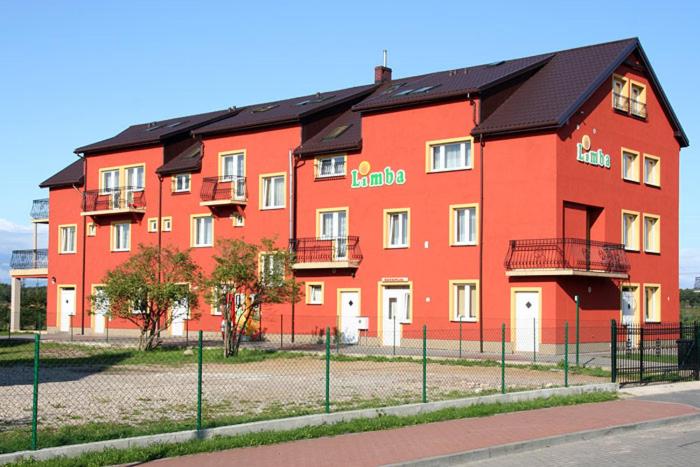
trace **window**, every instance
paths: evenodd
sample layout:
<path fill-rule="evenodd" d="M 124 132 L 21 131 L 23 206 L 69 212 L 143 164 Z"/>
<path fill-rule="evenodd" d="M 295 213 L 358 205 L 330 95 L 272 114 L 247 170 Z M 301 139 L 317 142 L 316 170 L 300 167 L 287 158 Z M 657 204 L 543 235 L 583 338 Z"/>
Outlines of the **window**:
<path fill-rule="evenodd" d="M 152 233 L 158 231 L 158 218 L 149 218 L 148 221 L 148 226 L 147 230 Z"/>
<path fill-rule="evenodd" d="M 125 169 L 125 176 L 127 189 L 131 191 L 140 191 L 144 189 L 144 166 L 139 166 L 129 167 Z"/>
<path fill-rule="evenodd" d="M 72 253 L 76 253 L 77 249 L 76 235 L 77 225 L 64 225 L 59 227 L 59 253 L 66 254 Z"/>
<path fill-rule="evenodd" d="M 232 223 L 234 227 L 243 227 L 245 224 L 245 219 L 243 215 L 239 213 L 236 213 L 231 216 L 232 218 Z"/>
<path fill-rule="evenodd" d="M 245 150 L 236 150 L 238 151 L 219 153 L 220 161 L 219 173 L 222 182 L 231 182 L 231 194 L 233 199 L 246 199 L 245 168 Z"/>
<path fill-rule="evenodd" d="M 260 176 L 261 181 L 260 186 L 260 209 L 277 209 L 285 207 L 285 174 L 270 174 Z"/>
<path fill-rule="evenodd" d="M 161 221 L 161 230 L 164 232 L 168 232 L 172 231 L 172 217 L 168 216 L 169 217 L 163 217 Z"/>
<path fill-rule="evenodd" d="M 645 309 L 644 314 L 645 318 L 645 322 L 660 322 L 661 311 L 660 309 L 661 305 L 660 286 L 658 285 L 645 284 L 644 289 L 644 299 Z"/>
<path fill-rule="evenodd" d="M 384 244 L 385 248 L 405 248 L 409 246 L 410 242 L 410 238 L 409 209 L 384 210 L 385 219 L 384 226 Z"/>
<path fill-rule="evenodd" d="M 112 223 L 112 251 L 130 251 L 130 231 L 131 224 L 127 222 L 121 222 L 117 223 Z"/>
<path fill-rule="evenodd" d="M 316 233 L 318 238 L 325 240 L 333 240 L 327 244 L 330 249 L 331 256 L 327 259 L 335 261 L 348 259 L 348 241 L 347 234 L 348 226 L 347 222 L 348 218 L 348 208 L 328 208 L 317 210 L 317 228 Z"/>
<path fill-rule="evenodd" d="M 623 211 L 622 216 L 622 242 L 626 250 L 630 250 L 639 251 L 639 213 L 630 211 Z"/>
<path fill-rule="evenodd" d="M 644 214 L 643 227 L 644 248 L 645 252 L 656 253 L 660 253 L 660 220 L 659 216 L 648 214 Z"/>
<path fill-rule="evenodd" d="M 455 321 L 461 321 L 476 322 L 478 319 L 478 281 L 450 281 L 450 320 Z"/>
<path fill-rule="evenodd" d="M 87 225 L 87 236 L 96 236 L 96 232 L 97 228 L 96 224 L 93 222 L 89 222 Z"/>
<path fill-rule="evenodd" d="M 266 283 L 273 283 L 282 282 L 284 278 L 283 266 L 281 262 L 281 257 L 273 253 L 260 253 L 259 258 L 259 271 L 261 276 L 261 280 Z"/>
<path fill-rule="evenodd" d="M 646 87 L 640 83 L 632 81 L 630 83 L 630 113 L 633 115 L 644 118 L 647 116 L 646 101 Z"/>
<path fill-rule="evenodd" d="M 648 154 L 644 154 L 644 183 L 648 185 L 659 187 L 660 185 L 660 159 L 657 157 Z"/>
<path fill-rule="evenodd" d="M 213 246 L 213 217 L 209 215 L 200 215 L 198 216 L 192 216 L 191 224 L 191 245 L 194 247 L 209 247 Z"/>
<path fill-rule="evenodd" d="M 630 181 L 639 182 L 639 153 L 628 149 L 622 148 L 622 176 L 624 180 Z"/>
<path fill-rule="evenodd" d="M 426 150 L 426 164 L 427 172 L 448 171 L 455 170 L 472 169 L 472 138 L 467 139 L 447 140 L 428 142 Z"/>
<path fill-rule="evenodd" d="M 344 176 L 346 173 L 346 155 L 340 155 L 338 156 L 319 158 L 316 161 L 316 178 L 320 178 Z"/>
<path fill-rule="evenodd" d="M 181 192 L 190 192 L 191 176 L 188 172 L 185 174 L 177 174 L 172 177 L 172 192 L 180 193 Z"/>
<path fill-rule="evenodd" d="M 306 284 L 306 303 L 309 304 L 318 305 L 323 304 L 324 300 L 324 284 L 321 282 L 310 282 Z"/>
<path fill-rule="evenodd" d="M 628 93 L 628 81 L 623 77 L 614 74 L 612 84 L 612 88 L 613 108 L 626 112 L 628 112 L 629 108 Z"/>
<path fill-rule="evenodd" d="M 477 245 L 477 209 L 476 205 L 452 205 L 450 208 L 450 245 Z"/>

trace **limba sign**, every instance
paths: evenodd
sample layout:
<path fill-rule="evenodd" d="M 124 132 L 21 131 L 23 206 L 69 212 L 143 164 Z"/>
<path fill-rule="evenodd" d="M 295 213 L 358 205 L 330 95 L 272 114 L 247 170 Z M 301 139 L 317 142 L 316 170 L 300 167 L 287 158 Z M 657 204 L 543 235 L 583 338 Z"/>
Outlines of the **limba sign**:
<path fill-rule="evenodd" d="M 577 144 L 577 160 L 580 162 L 609 169 L 611 166 L 611 160 L 610 155 L 604 153 L 602 149 L 599 149 L 595 151 L 590 151 L 591 144 L 589 135 L 584 135 L 581 142 Z"/>
<path fill-rule="evenodd" d="M 396 184 L 399 185 L 405 184 L 406 180 L 406 172 L 402 169 L 394 170 L 388 166 L 381 171 L 377 171 L 371 172 L 371 167 L 368 161 L 362 161 L 358 168 L 351 171 L 351 188 L 356 188 L 377 187 Z"/>

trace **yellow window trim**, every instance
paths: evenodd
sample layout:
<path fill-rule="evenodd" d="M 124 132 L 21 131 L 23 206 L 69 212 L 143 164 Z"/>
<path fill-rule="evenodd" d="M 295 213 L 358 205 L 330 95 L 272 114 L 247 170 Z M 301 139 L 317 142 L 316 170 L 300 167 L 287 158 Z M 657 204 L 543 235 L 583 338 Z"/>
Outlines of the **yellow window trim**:
<path fill-rule="evenodd" d="M 455 204 L 449 205 L 449 246 L 475 246 L 479 244 L 479 203 L 470 203 L 468 204 Z M 469 208 L 475 208 L 475 220 L 476 224 L 475 229 L 475 241 L 472 243 L 456 243 L 455 238 L 455 211 L 458 209 L 467 209 Z"/>
<path fill-rule="evenodd" d="M 510 292 L 510 310 L 511 314 L 510 325 L 510 341 L 511 345 L 515 346 L 516 340 L 516 304 L 515 295 L 519 292 L 537 292 L 539 295 L 539 302 L 540 300 L 537 322 L 539 325 L 539 329 L 537 333 L 538 337 L 537 340 L 540 345 L 542 344 L 542 311 L 544 308 L 544 297 L 542 291 L 542 287 L 511 287 Z"/>
<path fill-rule="evenodd" d="M 347 176 L 347 153 L 338 153 L 336 154 L 330 154 L 315 156 L 314 159 L 314 179 L 324 179 L 338 177 L 342 177 Z M 320 176 L 320 159 L 328 159 L 335 158 L 343 156 L 344 166 L 343 164 L 344 169 L 342 174 L 336 174 L 324 176 Z"/>
<path fill-rule="evenodd" d="M 259 188 L 258 192 L 259 198 L 259 210 L 272 210 L 285 209 L 287 200 L 287 176 L 286 172 L 276 172 L 274 173 L 265 173 L 259 175 Z M 283 202 L 281 206 L 271 207 L 263 207 L 263 180 L 266 178 L 280 177 L 279 176 L 283 177 L 284 182 L 283 185 Z"/>
<path fill-rule="evenodd" d="M 661 223 L 661 216 L 649 213 L 643 213 L 642 218 L 642 224 L 643 240 L 645 239 L 646 227 L 646 219 L 656 219 L 655 228 L 655 239 L 653 247 L 649 250 L 646 246 L 646 242 L 642 242 L 644 243 L 643 247 L 645 252 L 658 254 L 660 251 L 661 241 L 660 243 Z"/>
<path fill-rule="evenodd" d="M 172 216 L 165 216 L 161 218 L 161 231 L 164 232 L 168 232 L 172 231 L 173 223 Z M 166 226 L 166 222 L 170 222 L 170 227 L 166 229 L 165 224 Z"/>
<path fill-rule="evenodd" d="M 402 281 L 398 282 L 392 281 L 378 281 L 378 291 L 377 295 L 378 299 L 377 304 L 377 337 L 382 338 L 383 307 L 383 292 L 385 287 L 408 287 L 410 300 L 409 301 L 409 320 L 404 323 L 407 324 L 413 324 L 413 302 L 414 298 L 413 289 L 413 281 Z M 403 327 L 399 325 L 399 330 L 402 332 Z"/>
<path fill-rule="evenodd" d="M 641 321 L 641 312 L 640 289 L 640 283 L 626 283 L 621 285 L 620 294 L 620 322 L 622 322 L 622 317 L 623 313 L 622 306 L 622 294 L 625 289 L 631 289 L 634 294 L 634 300 L 637 305 L 634 318 L 634 324 L 639 324 Z"/>
<path fill-rule="evenodd" d="M 223 171 L 224 166 L 223 161 L 224 157 L 233 155 L 242 154 L 243 156 L 243 172 L 242 176 L 246 177 L 245 176 L 247 168 L 247 151 L 244 147 L 243 149 L 231 150 L 224 151 L 218 153 L 218 173 L 219 177 L 223 176 L 224 170 Z"/>
<path fill-rule="evenodd" d="M 317 281 L 313 282 L 305 282 L 305 303 L 308 305 L 323 305 L 325 296 L 325 285 L 323 281 Z M 320 286 L 321 290 L 321 298 L 320 302 L 310 302 L 310 295 L 311 297 L 310 290 L 311 286 Z"/>
<path fill-rule="evenodd" d="M 86 228 L 87 230 L 86 235 L 90 237 L 92 237 L 96 236 L 97 225 L 93 222 L 88 222 Z"/>
<path fill-rule="evenodd" d="M 639 101 L 646 104 L 646 92 L 647 86 L 641 82 L 630 79 L 629 82 L 629 95 L 631 98 L 631 90 L 633 86 L 635 86 L 642 89 L 641 90 L 639 97 Z"/>
<path fill-rule="evenodd" d="M 78 231 L 77 224 L 62 224 L 58 226 L 58 254 L 76 254 L 78 250 Z M 74 249 L 71 251 L 62 251 L 63 239 L 63 229 L 72 227 L 75 233 L 74 236 Z"/>
<path fill-rule="evenodd" d="M 146 163 L 135 163 L 137 164 L 132 164 L 117 166 L 101 168 L 99 170 L 99 182 L 98 184 L 100 191 L 103 190 L 103 181 L 104 179 L 102 174 L 105 172 L 119 170 L 119 187 L 125 186 L 125 175 L 126 169 L 138 167 L 143 167 L 144 171 L 144 185 L 143 189 L 145 190 L 146 186 L 147 173 L 146 168 Z"/>
<path fill-rule="evenodd" d="M 644 301 L 643 299 L 644 307 L 644 322 L 646 323 L 650 322 L 655 323 L 661 322 L 661 306 L 662 302 L 661 295 L 661 284 L 657 283 L 643 283 L 643 293 Z M 656 289 L 656 293 L 654 299 L 656 303 L 656 311 L 657 315 L 653 319 L 647 320 L 646 317 L 646 306 L 647 308 L 646 293 L 647 289 Z"/>
<path fill-rule="evenodd" d="M 132 230 L 130 221 L 115 221 L 110 223 L 110 251 L 115 252 L 127 252 L 131 250 L 131 244 Z M 125 249 L 115 250 L 115 237 L 116 225 L 126 224 L 130 225 L 129 230 L 129 234 L 127 240 L 127 248 Z"/>
<path fill-rule="evenodd" d="M 244 227 L 245 225 L 245 216 L 242 215 L 244 214 L 239 213 L 235 213 L 231 215 L 232 222 L 232 226 L 235 227 Z M 237 218 L 241 218 L 241 222 L 239 225 L 237 222 Z"/>
<path fill-rule="evenodd" d="M 346 216 L 346 229 L 345 236 L 349 235 L 348 234 L 349 228 L 349 206 L 342 206 L 344 207 L 324 208 L 320 208 L 316 209 L 316 238 L 319 238 L 321 235 L 321 214 L 331 212 L 344 211 Z"/>
<path fill-rule="evenodd" d="M 626 147 L 621 147 L 620 155 L 621 159 L 620 158 L 621 164 L 620 163 L 621 171 L 621 178 L 626 181 L 640 183 L 640 171 L 639 167 L 640 163 L 640 152 Z M 635 155 L 633 166 L 633 174 L 632 178 L 625 178 L 624 163 L 625 153 L 629 153 Z"/>
<path fill-rule="evenodd" d="M 617 74 L 613 74 L 612 79 L 611 86 L 614 94 L 614 88 L 615 90 L 614 84 L 616 80 L 622 81 L 624 83 L 622 91 L 622 96 L 629 97 L 629 79 L 621 75 Z M 612 103 L 614 108 L 615 102 L 615 97 L 613 94 L 612 99 L 613 99 Z"/>
<path fill-rule="evenodd" d="M 215 240 L 215 220 L 213 215 L 209 213 L 202 214 L 194 214 L 190 215 L 190 248 L 210 248 L 214 246 Z M 196 239 L 195 230 L 195 219 L 200 218 L 205 218 L 208 217 L 212 218 L 212 245 L 195 245 L 195 237 Z"/>
<path fill-rule="evenodd" d="M 171 175 L 171 192 L 174 193 L 187 193 L 191 192 L 192 174 L 188 172 L 182 172 L 184 173 L 179 173 Z M 186 175 L 189 179 L 189 188 L 186 190 L 177 190 L 176 187 L 176 181 L 177 177 L 181 176 L 185 176 Z"/>
<path fill-rule="evenodd" d="M 411 243 L 411 217 L 410 212 L 411 208 L 408 207 L 404 208 L 399 208 L 383 209 L 383 249 L 405 249 L 410 247 Z M 388 239 L 389 215 L 395 213 L 400 213 L 405 211 L 407 214 L 407 241 L 405 246 L 389 246 Z"/>
<path fill-rule="evenodd" d="M 156 217 L 151 217 L 147 219 L 147 230 L 149 233 L 153 233 L 158 232 L 158 218 Z"/>
<path fill-rule="evenodd" d="M 661 158 L 650 154 L 644 153 L 642 158 L 643 172 L 643 178 L 646 185 L 657 187 L 661 186 Z M 656 160 L 656 167 L 655 180 L 647 181 L 647 176 L 646 159 Z"/>
<path fill-rule="evenodd" d="M 635 222 L 636 227 L 633 228 L 634 241 L 631 243 L 634 244 L 630 247 L 628 247 L 625 244 L 624 249 L 628 251 L 640 251 L 640 220 L 641 216 L 639 211 L 635 211 L 622 209 L 621 212 L 621 242 L 624 245 L 624 232 L 625 224 L 624 222 L 625 214 L 636 215 Z"/>
<path fill-rule="evenodd" d="M 465 136 L 461 137 L 427 141 L 425 144 L 425 163 L 426 173 L 438 173 L 465 170 L 472 170 L 474 165 L 474 139 L 470 136 Z M 432 147 L 434 146 L 455 143 L 459 142 L 469 142 L 471 146 L 471 158 L 469 165 L 466 167 L 462 167 L 455 169 L 442 169 L 434 170 L 432 167 Z"/>
<path fill-rule="evenodd" d="M 449 280 L 449 321 L 454 322 L 478 322 L 480 318 L 479 300 L 480 288 L 480 281 L 477 279 L 459 279 L 455 280 Z M 476 318 L 464 318 L 460 320 L 455 318 L 454 288 L 456 285 L 473 285 L 475 289 L 474 300 L 475 314 Z"/>

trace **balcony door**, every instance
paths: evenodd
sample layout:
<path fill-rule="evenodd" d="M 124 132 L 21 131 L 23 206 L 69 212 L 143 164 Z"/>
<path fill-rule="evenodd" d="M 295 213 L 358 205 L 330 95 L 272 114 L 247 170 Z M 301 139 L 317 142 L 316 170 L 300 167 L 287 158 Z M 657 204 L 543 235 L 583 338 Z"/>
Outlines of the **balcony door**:
<path fill-rule="evenodd" d="M 134 193 L 142 192 L 144 188 L 144 166 L 137 166 L 135 167 L 130 167 L 125 170 L 126 186 L 126 192 L 127 202 L 129 205 L 134 204 L 136 197 Z"/>
<path fill-rule="evenodd" d="M 235 199 L 243 199 L 245 196 L 245 190 L 244 179 L 245 175 L 244 160 L 244 153 L 238 153 L 222 156 L 221 166 L 222 182 L 231 182 L 232 196 Z"/>
<path fill-rule="evenodd" d="M 120 169 L 114 169 L 112 170 L 107 170 L 102 172 L 102 177 L 101 194 L 105 195 L 109 197 L 109 205 L 106 209 L 114 209 L 119 207 Z"/>
<path fill-rule="evenodd" d="M 329 211 L 320 213 L 320 238 L 323 240 L 332 240 L 332 250 L 333 260 L 343 260 L 347 259 L 347 212 L 342 209 L 337 211 Z"/>

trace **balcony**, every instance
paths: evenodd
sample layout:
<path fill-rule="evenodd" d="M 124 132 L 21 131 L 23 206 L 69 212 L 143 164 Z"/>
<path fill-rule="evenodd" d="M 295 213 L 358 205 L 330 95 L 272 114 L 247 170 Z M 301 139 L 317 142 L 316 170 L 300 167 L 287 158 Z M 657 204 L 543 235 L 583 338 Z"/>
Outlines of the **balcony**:
<path fill-rule="evenodd" d="M 247 204 L 247 194 L 246 177 L 240 176 L 223 176 L 221 177 L 208 177 L 204 178 L 200 194 L 200 206 L 206 206 L 243 205 Z"/>
<path fill-rule="evenodd" d="M 28 250 L 13 250 L 10 262 L 10 276 L 46 276 L 48 272 L 48 249 L 32 249 Z"/>
<path fill-rule="evenodd" d="M 145 213 L 146 207 L 145 192 L 143 187 L 128 187 L 124 187 L 96 190 L 86 190 L 83 194 L 82 216 L 100 216 L 130 213 L 142 214 Z"/>
<path fill-rule="evenodd" d="M 570 238 L 511 240 L 509 248 L 505 261 L 506 276 L 586 276 L 628 279 L 630 266 L 623 245 L 619 244 Z"/>
<path fill-rule="evenodd" d="M 49 198 L 45 199 L 41 199 L 33 200 L 32 208 L 30 214 L 33 223 L 48 223 L 49 219 Z"/>
<path fill-rule="evenodd" d="M 633 99 L 624 95 L 617 93 L 613 93 L 613 108 L 618 111 L 630 115 L 640 118 L 645 119 L 647 118 L 647 106 L 645 102 Z"/>
<path fill-rule="evenodd" d="M 290 240 L 290 249 L 295 255 L 295 262 L 293 269 L 297 270 L 320 269 L 354 269 L 358 267 L 363 258 L 359 245 L 359 237 L 355 236 L 348 236 L 344 237 L 322 238 L 301 238 Z"/>

